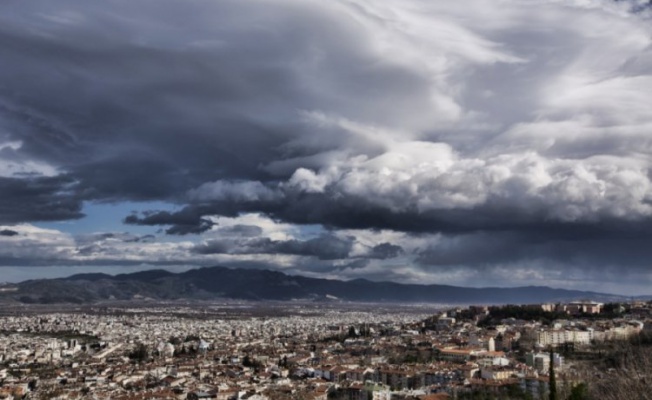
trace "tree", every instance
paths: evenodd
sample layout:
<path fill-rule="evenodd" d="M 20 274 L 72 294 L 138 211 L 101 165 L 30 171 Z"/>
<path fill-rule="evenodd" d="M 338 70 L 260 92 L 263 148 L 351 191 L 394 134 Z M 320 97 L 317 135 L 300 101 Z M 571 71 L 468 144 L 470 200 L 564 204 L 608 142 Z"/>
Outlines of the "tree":
<path fill-rule="evenodd" d="M 149 357 L 149 353 L 146 345 L 142 343 L 138 343 L 135 348 L 130 354 L 129 352 L 129 358 L 133 360 L 139 361 L 143 361 L 147 359 Z"/>
<path fill-rule="evenodd" d="M 549 400 L 556 400 L 558 399 L 557 394 L 556 379 L 554 365 L 554 354 L 553 349 L 551 346 L 549 356 L 550 354 L 550 364 L 549 387 Z"/>
<path fill-rule="evenodd" d="M 250 367 L 254 366 L 254 362 L 253 364 L 249 356 L 250 355 L 245 355 L 244 359 L 243 357 L 242 365 L 246 367 Z"/>
<path fill-rule="evenodd" d="M 356 331 L 354 326 L 350 326 L 348 332 L 348 337 L 352 338 L 357 337 Z"/>
<path fill-rule="evenodd" d="M 574 386 L 571 390 L 570 397 L 569 395 L 568 400 L 587 400 L 589 399 L 588 388 L 586 384 L 585 383 L 581 383 L 579 384 Z"/>
<path fill-rule="evenodd" d="M 603 358 L 603 365 L 599 366 L 592 371 L 595 378 L 590 383 L 588 388 L 590 397 L 603 400 L 645 400 L 650 399 L 650 378 L 652 374 L 652 347 L 640 342 L 615 341 L 613 348 L 607 350 Z"/>

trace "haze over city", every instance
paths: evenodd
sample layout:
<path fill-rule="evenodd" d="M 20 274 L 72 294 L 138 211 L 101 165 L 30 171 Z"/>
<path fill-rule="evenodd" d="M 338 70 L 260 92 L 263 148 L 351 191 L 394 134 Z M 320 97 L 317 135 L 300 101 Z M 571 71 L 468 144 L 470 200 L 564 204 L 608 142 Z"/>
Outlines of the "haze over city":
<path fill-rule="evenodd" d="M 473 287 L 538 285 L 621 294 L 650 294 L 652 249 L 652 12 L 648 2 L 599 0 L 335 1 L 290 0 L 246 1 L 157 0 L 88 2 L 83 1 L 0 1 L 0 282 L 56 277 L 85 272 L 125 273 L 161 267 L 176 272 L 204 266 L 269 269 L 311 277 L 460 285 Z"/>

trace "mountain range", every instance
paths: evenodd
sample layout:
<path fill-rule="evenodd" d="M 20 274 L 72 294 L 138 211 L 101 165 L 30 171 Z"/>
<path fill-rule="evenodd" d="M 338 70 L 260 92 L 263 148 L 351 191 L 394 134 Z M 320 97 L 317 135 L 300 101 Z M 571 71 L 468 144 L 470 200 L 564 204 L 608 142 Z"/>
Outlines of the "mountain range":
<path fill-rule="evenodd" d="M 174 273 L 164 270 L 151 270 L 115 276 L 101 273 L 79 274 L 67 278 L 32 280 L 0 287 L 0 301 L 47 304 L 62 303 L 92 303 L 110 300 L 152 299 L 157 300 L 194 299 L 198 300 L 223 299 L 233 299 L 286 301 L 295 300 L 421 303 L 468 304 L 528 304 L 586 299 L 602 301 L 615 301 L 627 299 L 623 296 L 584 291 L 559 289 L 542 286 L 503 288 L 496 287 L 474 288 L 439 285 L 404 284 L 389 282 L 377 282 L 361 279 L 348 281 L 314 278 L 286 274 L 270 270 L 234 269 L 216 266 L 195 269 L 180 273 Z"/>

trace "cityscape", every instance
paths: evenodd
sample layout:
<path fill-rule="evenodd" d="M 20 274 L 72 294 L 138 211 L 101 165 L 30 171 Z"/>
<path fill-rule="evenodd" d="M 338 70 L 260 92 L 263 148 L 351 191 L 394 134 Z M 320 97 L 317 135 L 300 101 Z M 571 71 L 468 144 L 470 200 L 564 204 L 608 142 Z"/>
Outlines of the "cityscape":
<path fill-rule="evenodd" d="M 609 346 L 652 333 L 652 303 L 604 304 L 590 301 L 522 306 L 452 306 L 348 303 L 252 302 L 231 300 L 222 302 L 137 302 L 89 305 L 3 306 L 0 311 L 0 399 L 213 399 L 234 400 L 293 399 L 418 400 L 491 398 L 518 399 L 549 399 L 552 366 L 556 370 L 556 389 L 566 397 L 579 390 L 588 393 L 587 382 L 610 382 L 610 373 L 600 364 Z"/>
<path fill-rule="evenodd" d="M 651 400 L 652 391 L 652 0 L 1 0 L 0 5 L 0 400 L 199 400 Z"/>

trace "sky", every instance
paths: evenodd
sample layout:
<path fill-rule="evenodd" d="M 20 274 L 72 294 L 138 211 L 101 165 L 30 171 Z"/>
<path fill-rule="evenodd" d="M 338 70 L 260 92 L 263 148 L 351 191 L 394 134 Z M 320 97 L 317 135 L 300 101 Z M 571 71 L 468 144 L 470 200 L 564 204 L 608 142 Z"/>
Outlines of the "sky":
<path fill-rule="evenodd" d="M 541 285 L 624 294 L 652 294 L 652 6 L 648 0 L 384 0 L 106 0 L 102 2 L 5 0 L 0 3 L 0 281 L 13 282 L 91 272 L 120 273 L 156 268 L 178 271 L 211 265 L 269 269 L 322 278 L 449 284 L 472 287 Z"/>

